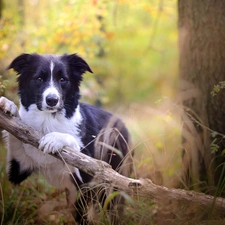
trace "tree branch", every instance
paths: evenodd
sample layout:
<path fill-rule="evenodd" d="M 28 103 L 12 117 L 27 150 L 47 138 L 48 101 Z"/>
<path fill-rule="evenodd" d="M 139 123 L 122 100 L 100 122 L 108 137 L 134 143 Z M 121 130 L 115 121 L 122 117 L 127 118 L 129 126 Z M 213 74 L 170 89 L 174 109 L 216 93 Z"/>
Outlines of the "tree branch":
<path fill-rule="evenodd" d="M 215 197 L 196 192 L 177 189 L 171 189 L 161 186 L 153 184 L 149 179 L 132 179 L 121 175 L 112 169 L 111 166 L 104 162 L 90 157 L 78 151 L 71 150 L 70 148 L 65 147 L 60 154 L 51 154 L 52 156 L 64 161 L 66 163 L 73 166 L 78 168 L 88 174 L 94 177 L 95 181 L 104 185 L 112 185 L 120 190 L 132 195 L 146 196 L 150 197 L 159 202 L 168 200 L 169 201 L 173 200 L 182 202 L 187 204 L 189 203 L 194 204 L 198 206 L 205 207 L 214 207 L 214 209 L 219 210 L 225 211 L 225 199 L 221 198 L 215 198 Z M 0 128 L 6 130 L 20 140 L 35 147 L 38 147 L 39 140 L 42 135 L 37 131 L 23 123 L 20 119 L 16 117 L 12 117 L 0 110 Z"/>

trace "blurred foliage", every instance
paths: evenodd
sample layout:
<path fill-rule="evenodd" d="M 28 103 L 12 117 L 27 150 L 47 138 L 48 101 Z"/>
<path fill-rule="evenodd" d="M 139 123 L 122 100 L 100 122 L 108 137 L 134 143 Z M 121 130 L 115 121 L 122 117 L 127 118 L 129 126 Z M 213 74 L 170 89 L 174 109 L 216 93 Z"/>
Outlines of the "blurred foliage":
<path fill-rule="evenodd" d="M 16 102 L 18 100 L 16 96 L 17 87 L 15 73 L 6 71 L 7 66 L 15 57 L 24 52 L 32 53 L 51 54 L 78 53 L 88 62 L 95 74 L 86 73 L 82 88 L 83 101 L 87 101 L 98 105 L 117 106 L 121 103 L 122 107 L 114 108 L 128 126 L 131 133 L 135 150 L 134 167 L 134 177 L 150 178 L 157 184 L 173 187 L 180 183 L 181 162 L 181 134 L 182 126 L 179 120 L 181 109 L 171 101 L 175 93 L 178 71 L 177 24 L 177 0 L 171 0 L 50 0 L 0 0 L 0 95 L 4 95 Z M 5 173 L 5 165 L 6 151 L 0 143 L 0 192 L 0 225 L 5 224 L 71 224 L 70 217 L 59 209 L 55 210 L 53 202 L 65 201 L 65 196 L 60 196 L 42 179 L 34 175 L 22 183 L 20 187 L 15 187 L 10 184 Z M 177 212 L 169 206 L 166 212 L 146 197 L 137 196 L 134 200 L 135 205 L 126 205 L 125 216 L 121 224 L 163 224 L 168 220 L 175 224 L 183 224 L 192 219 L 199 221 L 198 211 L 193 214 L 190 209 L 186 210 L 179 203 Z M 216 95 L 224 87 L 224 83 L 219 83 L 212 94 Z M 220 219 L 217 221 L 208 222 L 203 224 L 222 224 Z M 180 211 L 190 213 L 190 217 L 183 216 Z M 216 143 L 212 143 L 212 150 L 216 151 Z M 177 223 L 171 219 L 176 218 Z M 156 104 L 152 108 L 152 102 Z"/>
<path fill-rule="evenodd" d="M 225 81 L 221 81 L 220 83 L 219 81 L 219 84 L 214 85 L 214 87 L 212 91 L 211 90 L 211 95 L 214 97 L 223 89 L 225 88 Z"/>
<path fill-rule="evenodd" d="M 15 0 L 3 0 L 3 7 L 0 20 L 0 95 L 4 95 L 18 103 L 16 95 L 17 89 L 15 72 L 6 70 L 7 66 L 15 57 L 23 52 L 49 54 L 78 53 L 88 62 L 95 74 L 86 73 L 82 88 L 82 100 L 99 105 L 110 106 L 123 105 L 122 110 L 119 106 L 115 108 L 128 126 L 132 134 L 136 157 L 135 161 L 136 167 L 134 177 L 139 176 L 151 178 L 157 183 L 172 186 L 174 174 L 179 170 L 180 162 L 178 147 L 172 148 L 180 143 L 179 127 L 174 121 L 173 117 L 165 107 L 155 115 L 150 105 L 156 102 L 158 108 L 162 107 L 164 100 L 173 97 L 176 84 L 177 70 L 177 12 L 175 0 L 135 0 L 131 1 L 125 0 L 110 1 L 106 0 Z M 0 183 L 0 214 L 4 215 L 0 224 L 56 224 L 48 220 L 44 223 L 37 223 L 36 219 L 43 217 L 37 211 L 51 196 L 53 191 L 46 182 L 42 184 L 40 178 L 32 177 L 22 183 L 22 187 L 13 187 L 7 180 L 5 169 L 6 150 L 0 145 L 0 172 L 1 176 Z M 155 213 L 149 213 L 154 207 L 153 203 L 145 198 L 146 202 L 139 198 L 134 200 L 139 209 L 135 206 L 128 206 L 124 224 L 146 224 L 153 220 Z M 59 218 L 58 211 L 54 215 Z M 59 224 L 67 224 L 65 221 Z M 126 108 L 127 117 L 124 112 Z"/>
<path fill-rule="evenodd" d="M 0 23 L 0 75 L 9 81 L 7 88 L 3 94 L 11 98 L 15 97 L 16 85 L 14 76 L 10 76 L 5 71 L 6 66 L 10 63 L 12 59 L 23 52 L 51 53 L 55 54 L 72 53 L 76 52 L 87 60 L 95 74 L 87 74 L 82 89 L 84 101 L 108 104 L 123 103 L 129 103 L 132 101 L 154 101 L 163 96 L 173 96 L 175 87 L 175 79 L 177 75 L 177 13 L 175 0 L 153 0 L 149 1 L 145 0 L 138 1 L 118 0 L 120 1 L 94 0 L 85 1 L 79 0 L 51 0 L 47 1 L 43 0 L 13 0 L 9 1 L 3 0 L 2 17 Z"/>

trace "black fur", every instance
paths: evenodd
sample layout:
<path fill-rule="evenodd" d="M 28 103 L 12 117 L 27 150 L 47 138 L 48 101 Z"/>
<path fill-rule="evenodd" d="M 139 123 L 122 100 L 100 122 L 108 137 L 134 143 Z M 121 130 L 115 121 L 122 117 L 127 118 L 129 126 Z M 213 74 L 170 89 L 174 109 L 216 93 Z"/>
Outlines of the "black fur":
<path fill-rule="evenodd" d="M 18 185 L 30 175 L 33 171 L 31 170 L 20 171 L 20 163 L 16 160 L 14 159 L 10 161 L 10 169 L 8 174 L 8 178 L 10 182 L 16 185 Z"/>

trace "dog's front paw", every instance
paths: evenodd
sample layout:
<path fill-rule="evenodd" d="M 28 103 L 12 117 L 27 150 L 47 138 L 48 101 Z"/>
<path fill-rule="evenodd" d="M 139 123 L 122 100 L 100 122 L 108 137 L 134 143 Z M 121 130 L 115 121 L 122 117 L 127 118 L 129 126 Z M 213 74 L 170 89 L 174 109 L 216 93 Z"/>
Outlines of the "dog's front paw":
<path fill-rule="evenodd" d="M 0 96 L 0 107 L 5 113 L 9 113 L 12 116 L 17 116 L 19 115 L 18 112 L 17 106 L 14 104 L 15 103 L 6 98 L 2 96 L 1 98 Z"/>
<path fill-rule="evenodd" d="M 72 135 L 63 133 L 55 132 L 51 132 L 42 137 L 39 144 L 39 149 L 43 151 L 45 153 L 55 153 L 62 150 L 63 147 L 67 146 L 79 151 L 80 151 L 80 147 L 77 142 L 75 138 Z"/>

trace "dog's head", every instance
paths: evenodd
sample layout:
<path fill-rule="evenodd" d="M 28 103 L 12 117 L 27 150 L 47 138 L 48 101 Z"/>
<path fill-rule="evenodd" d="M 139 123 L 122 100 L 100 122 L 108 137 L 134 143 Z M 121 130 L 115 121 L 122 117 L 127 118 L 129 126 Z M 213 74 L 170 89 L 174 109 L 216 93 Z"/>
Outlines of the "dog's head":
<path fill-rule="evenodd" d="M 82 79 L 82 75 L 87 71 L 92 72 L 88 64 L 80 57 L 76 54 L 67 55 L 67 54 L 61 56 L 53 55 L 25 54 L 22 54 L 13 60 L 8 69 L 12 68 L 18 75 L 19 93 L 21 104 L 28 110 L 30 105 L 36 104 L 38 109 L 50 113 L 54 113 L 65 108 L 67 117 L 71 117 L 78 103 L 79 95 L 79 86 Z"/>

